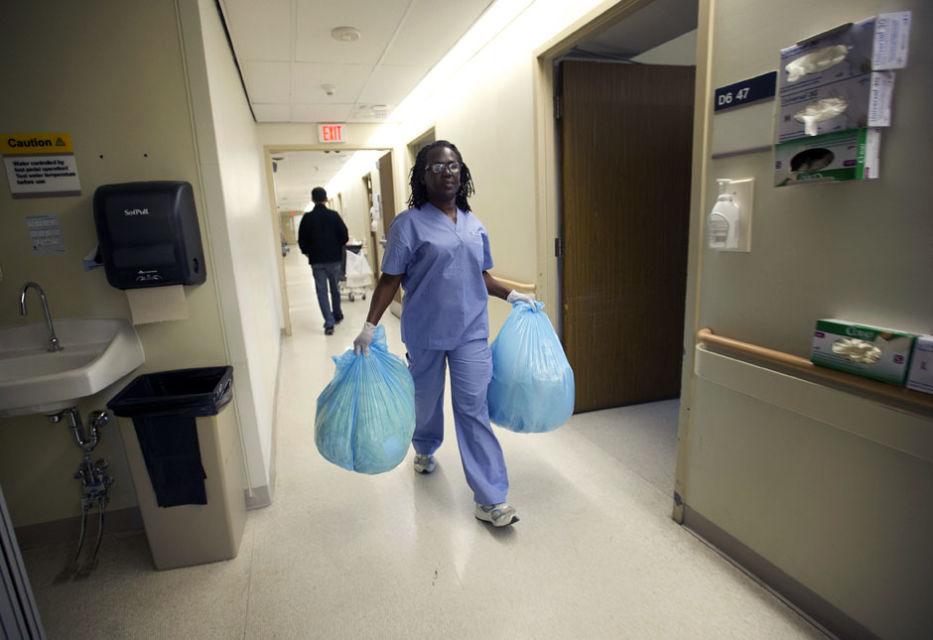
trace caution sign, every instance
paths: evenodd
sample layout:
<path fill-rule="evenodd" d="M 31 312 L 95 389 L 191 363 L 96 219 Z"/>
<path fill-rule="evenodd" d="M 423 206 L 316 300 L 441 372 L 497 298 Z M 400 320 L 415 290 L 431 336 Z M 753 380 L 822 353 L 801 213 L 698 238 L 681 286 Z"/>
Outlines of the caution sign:
<path fill-rule="evenodd" d="M 81 191 L 72 143 L 69 133 L 36 133 L 8 134 L 0 134 L 0 151 L 4 158 L 11 194 L 15 197 L 34 197 L 50 195 L 79 195 Z"/>

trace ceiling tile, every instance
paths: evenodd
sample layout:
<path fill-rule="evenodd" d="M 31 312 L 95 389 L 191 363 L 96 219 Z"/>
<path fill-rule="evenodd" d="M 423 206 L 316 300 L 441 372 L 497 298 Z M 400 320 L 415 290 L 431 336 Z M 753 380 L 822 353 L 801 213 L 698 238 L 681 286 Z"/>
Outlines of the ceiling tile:
<path fill-rule="evenodd" d="M 260 122 L 286 122 L 290 121 L 291 113 L 291 108 L 289 104 L 260 104 L 252 103 L 251 107 L 257 121 Z"/>
<path fill-rule="evenodd" d="M 291 122 L 345 122 L 352 110 L 354 105 L 351 103 L 346 104 L 292 104 Z"/>
<path fill-rule="evenodd" d="M 371 66 L 365 65 L 308 63 L 295 63 L 292 68 L 292 100 L 298 103 L 326 103 L 355 102 L 371 72 Z M 335 87 L 333 96 L 328 96 L 320 86 L 324 84 L 329 84 Z"/>
<path fill-rule="evenodd" d="M 491 0 L 469 0 L 445 1 L 415 0 L 415 4 L 401 27 L 398 35 L 389 48 L 382 63 L 394 65 L 412 65 L 421 62 L 432 68 L 472 26 L 488 6 L 492 4 Z"/>
<path fill-rule="evenodd" d="M 260 3 L 253 0 L 223 0 L 225 16 L 237 56 L 241 63 L 245 60 L 278 61 L 291 61 L 293 29 L 292 21 L 291 0 L 264 0 Z"/>
<path fill-rule="evenodd" d="M 359 101 L 376 104 L 390 104 L 397 105 L 409 94 L 429 70 L 423 66 L 406 66 L 380 65 L 359 94 Z"/>
<path fill-rule="evenodd" d="M 410 0 L 380 0 L 377 4 L 370 0 L 342 0 L 338 2 L 323 0 L 297 0 L 295 60 L 306 62 L 352 63 L 373 65 L 378 62 L 398 25 Z M 331 29 L 341 26 L 354 27 L 360 31 L 362 37 L 356 42 L 341 42 L 331 38 Z"/>
<path fill-rule="evenodd" d="M 263 103 L 278 102 L 286 103 L 290 101 L 290 84 L 291 80 L 290 63 L 286 62 L 241 62 L 240 67 L 242 76 L 251 102 Z"/>

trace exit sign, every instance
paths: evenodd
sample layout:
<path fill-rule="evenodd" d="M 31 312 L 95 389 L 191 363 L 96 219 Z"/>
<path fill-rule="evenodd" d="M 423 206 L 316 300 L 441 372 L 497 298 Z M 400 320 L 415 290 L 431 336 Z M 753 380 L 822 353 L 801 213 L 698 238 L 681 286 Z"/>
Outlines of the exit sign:
<path fill-rule="evenodd" d="M 319 132 L 319 142 L 323 143 L 330 142 L 343 142 L 343 125 L 339 124 L 323 124 L 318 126 Z"/>

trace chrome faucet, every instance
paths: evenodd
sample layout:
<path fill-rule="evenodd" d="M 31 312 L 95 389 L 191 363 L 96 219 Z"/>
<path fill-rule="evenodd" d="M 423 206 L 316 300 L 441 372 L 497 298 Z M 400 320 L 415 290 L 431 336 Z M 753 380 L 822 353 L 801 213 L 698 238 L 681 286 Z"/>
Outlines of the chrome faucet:
<path fill-rule="evenodd" d="M 31 288 L 35 289 L 40 298 L 42 304 L 49 333 L 49 344 L 48 351 L 53 352 L 64 350 L 55 334 L 50 313 L 46 295 L 40 286 L 36 283 L 31 281 L 24 284 L 20 294 L 20 315 L 24 316 L 27 314 L 26 299 L 27 290 Z"/>

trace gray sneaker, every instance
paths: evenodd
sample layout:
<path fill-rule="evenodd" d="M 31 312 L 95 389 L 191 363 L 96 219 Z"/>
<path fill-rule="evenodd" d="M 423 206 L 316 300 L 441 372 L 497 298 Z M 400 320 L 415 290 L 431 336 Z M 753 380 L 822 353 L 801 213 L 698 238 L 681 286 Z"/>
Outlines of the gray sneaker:
<path fill-rule="evenodd" d="M 495 527 L 504 527 L 519 521 L 516 511 L 511 505 L 504 503 L 489 505 L 482 505 L 477 503 L 475 506 L 475 517 L 482 521 L 490 523 Z"/>
<path fill-rule="evenodd" d="M 416 454 L 414 458 L 413 466 L 416 473 L 427 474 L 432 473 L 436 467 L 433 455 L 429 454 Z"/>

